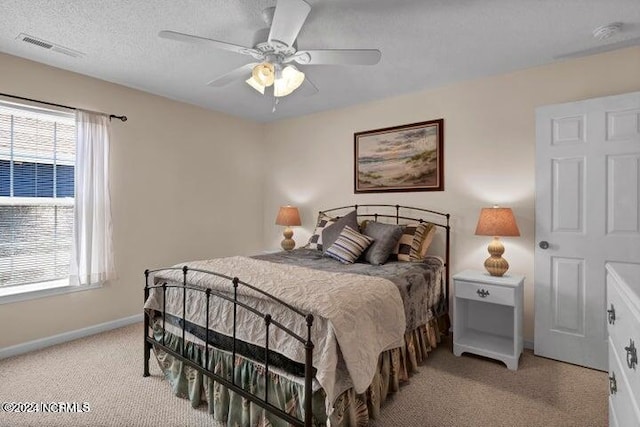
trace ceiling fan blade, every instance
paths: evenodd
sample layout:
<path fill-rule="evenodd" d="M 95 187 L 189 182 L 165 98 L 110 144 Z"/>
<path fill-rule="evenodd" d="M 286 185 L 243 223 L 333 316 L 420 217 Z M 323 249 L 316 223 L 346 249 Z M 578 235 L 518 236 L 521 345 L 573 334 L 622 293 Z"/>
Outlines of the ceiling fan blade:
<path fill-rule="evenodd" d="M 335 49 L 333 50 L 313 50 L 299 51 L 291 58 L 301 64 L 305 64 L 316 65 L 321 64 L 344 65 L 375 65 L 381 60 L 381 52 L 376 49 L 351 49 L 339 50 Z"/>
<path fill-rule="evenodd" d="M 296 90 L 297 93 L 298 91 L 301 95 L 306 97 L 309 96 L 315 95 L 319 91 L 315 84 L 308 78 L 305 78 L 305 79 L 299 89 Z"/>
<path fill-rule="evenodd" d="M 637 38 L 633 38 L 612 43 L 591 48 L 579 51 L 559 55 L 554 57 L 554 59 L 567 59 L 580 57 L 599 53 L 603 53 L 609 51 L 626 47 L 629 47 L 640 44 L 640 37 L 635 37 Z"/>
<path fill-rule="evenodd" d="M 257 58 L 261 57 L 262 53 L 254 49 L 208 38 L 167 30 L 163 30 L 158 33 L 158 36 L 162 38 L 184 42 L 199 44 L 202 44 L 237 53 L 253 56 Z"/>
<path fill-rule="evenodd" d="M 288 46 L 292 46 L 300 31 L 311 9 L 310 5 L 303 0 L 278 0 L 276 6 L 268 38 L 268 42 L 275 41 L 282 42 Z"/>
<path fill-rule="evenodd" d="M 221 87 L 226 85 L 236 80 L 242 79 L 246 79 L 250 75 L 252 70 L 258 63 L 249 63 L 233 70 L 221 76 L 214 79 L 207 83 L 208 86 L 217 87 Z"/>

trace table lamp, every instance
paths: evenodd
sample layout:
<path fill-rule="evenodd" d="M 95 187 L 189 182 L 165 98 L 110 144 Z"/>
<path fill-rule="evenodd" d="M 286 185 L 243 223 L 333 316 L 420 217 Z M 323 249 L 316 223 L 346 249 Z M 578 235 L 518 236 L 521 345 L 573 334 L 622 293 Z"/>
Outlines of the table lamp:
<path fill-rule="evenodd" d="M 501 256 L 504 252 L 504 247 L 502 243 L 499 239 L 499 236 L 520 236 L 519 230 L 516 223 L 512 210 L 509 208 L 502 208 L 495 206 L 491 208 L 482 208 L 475 232 L 475 235 L 494 236 L 494 238 L 487 248 L 491 256 L 485 260 L 484 265 L 487 271 L 493 276 L 503 276 L 509 268 L 509 263 Z"/>
<path fill-rule="evenodd" d="M 301 222 L 299 212 L 297 207 L 287 206 L 281 206 L 276 219 L 276 224 L 285 226 L 285 229 L 283 233 L 284 238 L 281 243 L 282 248 L 287 251 L 293 250 L 295 246 L 295 242 L 292 238 L 293 230 L 289 227 L 294 226 L 300 226 Z"/>

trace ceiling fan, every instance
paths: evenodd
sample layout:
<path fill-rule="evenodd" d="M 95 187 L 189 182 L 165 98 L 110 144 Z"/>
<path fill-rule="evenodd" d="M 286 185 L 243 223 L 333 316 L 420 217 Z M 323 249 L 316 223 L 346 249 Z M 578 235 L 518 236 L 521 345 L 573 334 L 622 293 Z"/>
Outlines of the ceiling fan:
<path fill-rule="evenodd" d="M 298 50 L 296 39 L 311 9 L 310 5 L 302 0 L 277 0 L 276 6 L 265 9 L 261 15 L 269 27 L 261 29 L 255 32 L 253 47 L 247 47 L 199 36 L 166 30 L 160 31 L 158 35 L 163 38 L 205 45 L 253 57 L 256 61 L 244 65 L 210 81 L 208 85 L 214 87 L 221 87 L 239 79 L 243 79 L 260 94 L 272 93 L 274 97 L 274 111 L 278 98 L 289 95 L 304 83 L 309 92 L 316 93 L 317 89 L 294 64 L 307 65 L 329 64 L 336 65 L 375 65 L 380 61 L 381 53 L 378 49 L 337 49 L 315 50 Z"/>

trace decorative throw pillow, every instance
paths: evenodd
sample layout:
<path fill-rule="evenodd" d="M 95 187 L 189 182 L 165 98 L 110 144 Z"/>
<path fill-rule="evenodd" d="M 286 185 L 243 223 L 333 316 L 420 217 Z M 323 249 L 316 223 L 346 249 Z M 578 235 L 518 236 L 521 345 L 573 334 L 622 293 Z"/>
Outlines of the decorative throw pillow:
<path fill-rule="evenodd" d="M 361 234 L 349 226 L 345 226 L 336 240 L 325 252 L 325 254 L 345 264 L 353 264 L 374 240 L 369 237 Z"/>
<path fill-rule="evenodd" d="M 420 245 L 419 254 L 419 260 L 423 260 L 426 258 L 428 250 L 433 240 L 436 233 L 436 228 L 437 228 L 434 224 L 430 223 L 426 223 L 426 229 L 423 234 L 422 241 Z"/>
<path fill-rule="evenodd" d="M 362 233 L 374 239 L 374 241 L 365 252 L 363 255 L 366 261 L 373 265 L 380 265 L 385 263 L 398 244 L 399 240 L 403 233 L 403 228 L 398 225 L 381 223 L 370 221 Z"/>
<path fill-rule="evenodd" d="M 312 249 L 322 250 L 323 248 L 322 231 L 336 221 L 336 218 L 331 217 L 321 212 L 318 217 L 317 225 L 307 245 L 307 248 Z"/>
<path fill-rule="evenodd" d="M 326 253 L 327 248 L 331 246 L 337 239 L 345 226 L 348 226 L 357 231 L 359 229 L 357 221 L 357 213 L 355 210 L 350 212 L 344 216 L 339 218 L 332 223 L 326 226 L 322 231 L 322 243 L 323 251 Z"/>
<path fill-rule="evenodd" d="M 396 247 L 393 252 L 397 257 L 397 261 L 421 261 L 426 253 L 435 233 L 435 227 L 432 223 L 426 223 L 414 224 L 410 224 L 405 226 L 402 234 Z M 429 238 L 428 244 L 424 245 L 422 244 Z"/>

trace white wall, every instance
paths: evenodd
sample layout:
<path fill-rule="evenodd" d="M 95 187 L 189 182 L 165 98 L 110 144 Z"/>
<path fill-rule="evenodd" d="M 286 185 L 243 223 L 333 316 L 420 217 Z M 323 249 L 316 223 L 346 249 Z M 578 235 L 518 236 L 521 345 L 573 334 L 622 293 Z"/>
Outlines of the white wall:
<path fill-rule="evenodd" d="M 294 237 L 300 245 L 305 243 L 314 227 L 317 210 L 357 203 L 396 203 L 445 211 L 452 214 L 452 273 L 467 268 L 482 269 L 490 237 L 473 236 L 480 208 L 496 204 L 513 208 L 521 233 L 521 238 L 503 238 L 506 249 L 505 257 L 511 264 L 510 272 L 525 274 L 525 339 L 533 340 L 533 256 L 534 242 L 535 108 L 544 105 L 640 90 L 640 49 L 638 47 L 461 83 L 434 90 L 424 91 L 347 108 L 277 122 L 267 126 L 268 158 L 264 226 L 266 246 L 277 247 L 281 237 L 281 227 L 274 226 L 278 205 L 291 203 L 300 207 L 304 227 L 296 228 Z M 445 192 L 432 192 L 353 194 L 353 132 L 429 120 L 438 118 L 445 119 Z"/>
<path fill-rule="evenodd" d="M 260 219 L 263 211 L 262 195 L 264 144 L 260 137 L 264 126 L 84 76 L 0 53 L 0 92 L 128 116 L 128 122 L 114 121 L 111 157 L 111 186 L 115 257 L 118 279 L 99 289 L 15 303 L 0 305 L 0 348 L 9 346 L 141 313 L 144 269 L 170 265 L 183 261 L 258 251 L 262 247 L 263 231 Z"/>
<path fill-rule="evenodd" d="M 114 241 L 119 279 L 100 289 L 0 306 L 1 348 L 141 313 L 142 300 L 142 273 L 145 268 L 174 264 L 185 260 L 254 252 L 279 246 L 282 228 L 274 225 L 278 205 L 290 203 L 300 206 L 304 227 L 296 229 L 294 239 L 303 244 L 313 229 L 317 210 L 347 204 L 372 202 L 395 203 L 440 209 L 451 213 L 453 230 L 452 269 L 481 268 L 489 238 L 473 236 L 479 208 L 496 203 L 513 208 L 523 237 L 504 239 L 511 271 L 527 274 L 525 338 L 533 338 L 534 152 L 534 108 L 541 105 L 640 90 L 640 47 L 458 84 L 437 89 L 265 125 L 242 120 L 73 73 L 6 55 L 0 53 L 0 91 L 89 109 L 129 115 L 127 123 L 114 122 L 111 162 Z M 445 118 L 445 191 L 353 195 L 353 132 L 427 120 Z"/>

